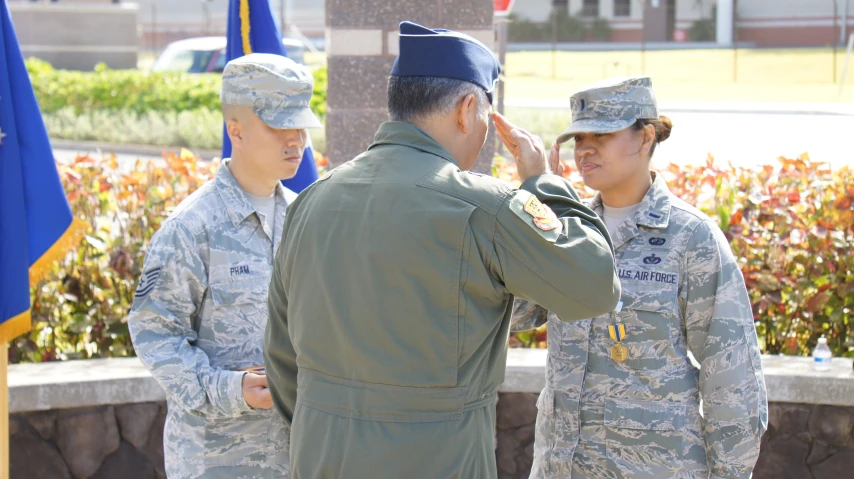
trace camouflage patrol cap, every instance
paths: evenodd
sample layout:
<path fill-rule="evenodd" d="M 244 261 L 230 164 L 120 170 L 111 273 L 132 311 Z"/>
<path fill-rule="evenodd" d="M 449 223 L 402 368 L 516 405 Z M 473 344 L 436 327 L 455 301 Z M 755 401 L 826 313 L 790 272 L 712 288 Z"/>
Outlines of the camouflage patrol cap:
<path fill-rule="evenodd" d="M 322 124 L 309 108 L 313 87 L 313 77 L 307 68 L 284 56 L 270 54 L 254 53 L 234 59 L 227 63 L 223 72 L 221 99 L 223 104 L 250 107 L 259 118 L 270 127 L 278 129 L 290 129 L 321 128 Z"/>
<path fill-rule="evenodd" d="M 578 133 L 610 133 L 622 130 L 631 126 L 639 119 L 658 119 L 659 115 L 650 77 L 633 77 L 603 80 L 571 96 L 572 123 L 557 139 L 557 143 L 563 143 Z"/>

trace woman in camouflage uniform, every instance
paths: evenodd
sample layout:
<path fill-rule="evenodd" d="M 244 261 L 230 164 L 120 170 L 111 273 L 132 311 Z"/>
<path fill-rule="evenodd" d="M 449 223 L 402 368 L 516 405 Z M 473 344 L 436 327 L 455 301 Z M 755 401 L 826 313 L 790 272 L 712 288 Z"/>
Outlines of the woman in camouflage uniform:
<path fill-rule="evenodd" d="M 575 139 L 575 162 L 587 186 L 598 191 L 590 207 L 604 219 L 612 239 L 622 287 L 621 304 L 610 314 L 582 321 L 564 322 L 535 305 L 518 300 L 514 312 L 514 330 L 530 329 L 548 321 L 548 361 L 545 388 L 539 398 L 532 478 L 591 478 L 724 479 L 749 478 L 759 452 L 760 438 L 767 426 L 767 401 L 752 310 L 740 270 L 719 227 L 705 215 L 670 193 L 663 179 L 648 168 L 655 146 L 669 137 L 672 125 L 668 118 L 659 116 L 649 77 L 607 81 L 571 96 L 573 123 L 558 139 L 551 155 L 558 155 L 560 142 Z"/>

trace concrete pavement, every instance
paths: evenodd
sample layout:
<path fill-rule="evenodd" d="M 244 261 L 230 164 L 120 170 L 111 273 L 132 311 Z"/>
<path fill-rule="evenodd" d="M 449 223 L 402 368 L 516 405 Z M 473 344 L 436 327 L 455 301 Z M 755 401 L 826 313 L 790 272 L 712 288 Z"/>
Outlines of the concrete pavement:
<path fill-rule="evenodd" d="M 660 112 L 670 117 L 674 125 L 671 137 L 657 148 L 654 160 L 659 166 L 672 162 L 678 164 L 696 164 L 704 162 L 709 152 L 719 160 L 741 166 L 772 163 L 780 156 L 795 157 L 807 152 L 814 161 L 828 162 L 834 169 L 845 165 L 854 166 L 854 103 L 754 103 L 693 102 L 659 102 Z M 568 125 L 571 118 L 569 100 L 507 99 L 505 106 L 515 108 L 545 109 L 565 117 Z M 566 147 L 562 152 L 567 157 L 572 156 L 572 151 Z"/>
<path fill-rule="evenodd" d="M 743 166 L 774 162 L 780 156 L 794 157 L 806 152 L 815 160 L 829 163 L 835 168 L 845 165 L 854 166 L 854 104 L 819 103 L 805 104 L 674 102 L 661 102 L 661 112 L 673 119 L 674 127 L 672 136 L 657 149 L 654 161 L 661 166 L 671 162 L 679 164 L 696 164 L 704 162 L 708 152 L 720 160 Z M 78 142 L 63 140 L 51 140 L 58 161 L 71 161 L 77 154 L 87 153 L 99 156 L 99 151 L 116 153 L 120 164 L 127 164 L 137 159 L 158 160 L 164 150 L 179 152 L 180 148 L 101 144 L 92 142 Z M 516 99 L 508 99 L 505 106 L 518 108 L 547 109 L 565 115 L 568 124 L 571 117 L 568 99 L 551 101 Z M 219 150 L 195 150 L 197 154 L 208 160 L 219 156 Z M 563 155 L 572 155 L 571 150 L 564 148 Z"/>

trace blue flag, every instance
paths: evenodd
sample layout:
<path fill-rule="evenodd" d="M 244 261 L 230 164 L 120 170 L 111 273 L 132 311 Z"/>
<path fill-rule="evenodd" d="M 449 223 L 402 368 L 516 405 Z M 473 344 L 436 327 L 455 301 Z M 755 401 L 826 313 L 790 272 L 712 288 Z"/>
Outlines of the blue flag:
<path fill-rule="evenodd" d="M 0 341 L 7 342 L 31 329 L 30 302 L 30 279 L 36 280 L 80 238 L 85 230 L 85 223 L 74 219 L 58 174 L 51 146 L 25 66 L 5 0 L 0 5 Z"/>
<path fill-rule="evenodd" d="M 229 0 L 229 12 L 228 16 L 226 57 L 227 61 L 252 53 L 266 53 L 287 56 L 286 50 L 283 44 L 281 36 L 275 22 L 268 0 Z M 290 179 L 281 181 L 284 186 L 298 193 L 318 179 L 316 166 L 310 142 L 305 149 L 302 161 L 295 176 Z M 228 158 L 231 154 L 232 145 L 223 127 L 223 145 L 222 158 Z"/>

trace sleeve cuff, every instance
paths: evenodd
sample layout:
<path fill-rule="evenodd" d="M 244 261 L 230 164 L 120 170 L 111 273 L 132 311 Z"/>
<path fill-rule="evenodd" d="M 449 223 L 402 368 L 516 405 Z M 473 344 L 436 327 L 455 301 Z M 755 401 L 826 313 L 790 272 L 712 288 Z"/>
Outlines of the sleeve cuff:
<path fill-rule="evenodd" d="M 246 402 L 243 395 L 242 386 L 243 376 L 248 373 L 244 371 L 222 371 L 219 383 L 220 392 L 219 396 L 221 401 L 220 408 L 224 414 L 231 416 L 235 416 L 241 413 L 253 410 Z"/>

